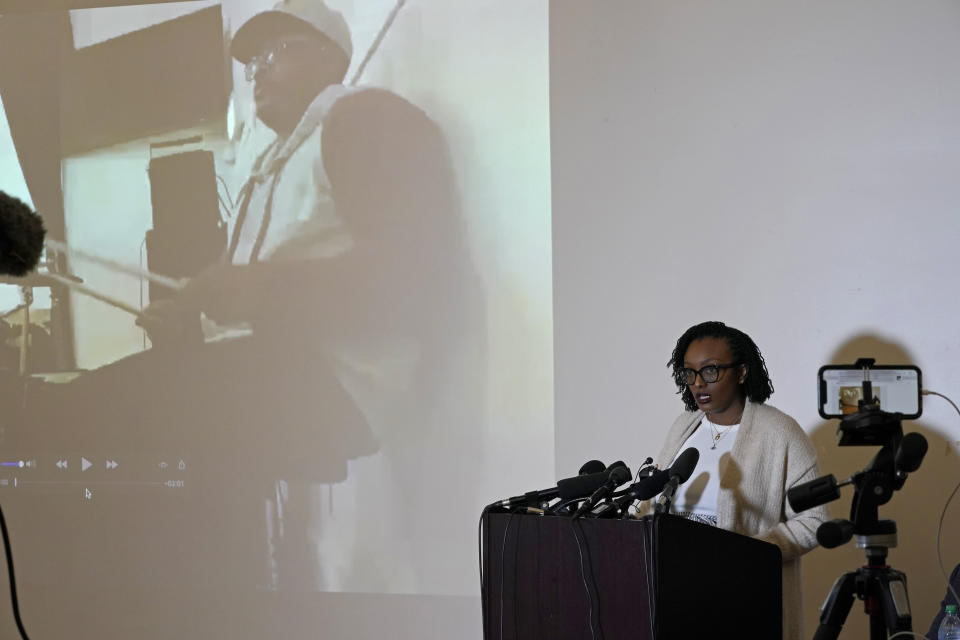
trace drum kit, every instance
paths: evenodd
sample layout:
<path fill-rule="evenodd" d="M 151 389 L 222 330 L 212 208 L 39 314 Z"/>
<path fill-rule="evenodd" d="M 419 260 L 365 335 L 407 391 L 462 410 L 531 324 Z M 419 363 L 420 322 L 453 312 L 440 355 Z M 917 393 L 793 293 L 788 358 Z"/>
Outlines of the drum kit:
<path fill-rule="evenodd" d="M 144 312 L 128 303 L 109 294 L 99 291 L 85 283 L 83 279 L 71 274 L 57 272 L 56 267 L 61 256 L 98 265 L 114 272 L 143 279 L 163 286 L 174 292 L 182 290 L 186 283 L 186 279 L 178 279 L 149 271 L 138 266 L 126 264 L 71 247 L 60 241 L 48 238 L 44 242 L 47 258 L 32 272 L 24 276 L 0 276 L 0 284 L 9 284 L 19 286 L 24 303 L 4 315 L 9 317 L 15 314 L 23 314 L 16 322 L 22 326 L 18 347 L 19 351 L 19 375 L 26 375 L 30 345 L 30 310 L 34 300 L 34 288 L 63 287 L 70 291 L 91 297 L 139 318 L 143 316 Z"/>

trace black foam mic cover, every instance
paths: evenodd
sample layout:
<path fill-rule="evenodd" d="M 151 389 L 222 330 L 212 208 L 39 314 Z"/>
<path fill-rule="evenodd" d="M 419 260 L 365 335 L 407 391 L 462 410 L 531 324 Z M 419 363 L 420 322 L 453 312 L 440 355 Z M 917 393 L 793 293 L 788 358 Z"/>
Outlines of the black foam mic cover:
<path fill-rule="evenodd" d="M 42 218 L 25 203 L 14 197 L 0 190 L 0 275 L 24 276 L 35 269 L 43 252 L 45 231 Z"/>
<path fill-rule="evenodd" d="M 579 475 L 583 475 L 605 471 L 607 466 L 601 461 L 597 460 L 590 460 L 582 465 L 579 470 Z"/>
<path fill-rule="evenodd" d="M 587 497 L 606 483 L 615 469 L 627 469 L 622 461 L 619 461 L 611 464 L 608 468 L 603 471 L 568 478 L 558 481 L 557 487 L 561 501 L 566 501 L 574 499 Z M 626 473 L 630 474 L 628 468 Z"/>
<path fill-rule="evenodd" d="M 635 483 L 629 488 L 629 492 L 634 500 L 647 500 L 654 497 L 662 491 L 669 479 L 669 470 L 655 470 L 653 474 Z"/>
<path fill-rule="evenodd" d="M 679 484 L 686 482 L 692 474 L 699 460 L 699 451 L 693 447 L 689 447 L 680 454 L 668 471 L 671 478 L 674 477 L 679 477 Z"/>
<path fill-rule="evenodd" d="M 609 480 L 613 487 L 619 486 L 629 481 L 632 476 L 629 468 L 625 466 L 616 466 L 609 470 Z"/>

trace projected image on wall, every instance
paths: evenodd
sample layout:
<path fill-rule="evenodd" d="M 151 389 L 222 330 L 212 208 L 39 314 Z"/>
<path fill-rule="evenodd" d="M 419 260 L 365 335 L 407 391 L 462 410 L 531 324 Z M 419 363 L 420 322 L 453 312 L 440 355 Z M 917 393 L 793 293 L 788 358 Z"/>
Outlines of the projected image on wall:
<path fill-rule="evenodd" d="M 166 588 L 254 593 L 323 592 L 472 595 L 477 593 L 475 527 L 480 508 L 507 490 L 542 485 L 553 476 L 552 349 L 546 3 L 316 0 L 235 0 L 0 14 L 0 92 L 9 136 L 0 137 L 0 189 L 25 201 L 43 215 L 51 241 L 36 275 L 3 285 L 4 335 L 40 330 L 33 339 L 9 342 L 2 368 L 7 406 L 20 407 L 2 432 L 4 452 L 33 465 L 6 469 L 0 498 L 15 536 L 24 610 L 31 611 L 31 594 L 95 588 L 121 590 L 135 603 L 139 590 Z M 520 466 L 522 450 L 549 452 Z M 517 470 L 505 483 L 504 464 Z"/>

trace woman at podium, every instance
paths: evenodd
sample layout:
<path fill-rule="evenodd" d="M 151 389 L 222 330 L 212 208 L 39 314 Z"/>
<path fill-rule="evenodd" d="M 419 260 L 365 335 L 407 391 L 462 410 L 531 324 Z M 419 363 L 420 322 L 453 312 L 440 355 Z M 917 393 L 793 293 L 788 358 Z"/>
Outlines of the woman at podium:
<path fill-rule="evenodd" d="M 745 333 L 721 322 L 706 322 L 689 328 L 679 339 L 668 363 L 685 409 L 670 428 L 656 464 L 662 469 L 671 465 L 681 451 L 693 446 L 701 452 L 698 465 L 686 483 L 680 486 L 673 500 L 673 513 L 778 545 L 783 556 L 783 638 L 792 640 L 802 638 L 800 557 L 817 545 L 816 530 L 828 515 L 824 506 L 795 514 L 785 498 L 790 488 L 819 476 L 815 447 L 795 419 L 765 403 L 774 391 L 763 357 L 753 340 Z"/>

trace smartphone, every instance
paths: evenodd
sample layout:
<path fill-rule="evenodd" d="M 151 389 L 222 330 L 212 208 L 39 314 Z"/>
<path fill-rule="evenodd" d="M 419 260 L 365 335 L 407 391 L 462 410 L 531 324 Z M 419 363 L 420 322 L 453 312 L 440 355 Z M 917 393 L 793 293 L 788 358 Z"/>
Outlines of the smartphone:
<path fill-rule="evenodd" d="M 819 396 L 819 415 L 826 419 L 842 418 L 859 410 L 860 400 L 877 400 L 882 411 L 903 414 L 903 419 L 918 419 L 922 413 L 921 394 L 921 370 L 913 365 L 875 365 L 852 364 L 848 365 L 825 365 L 818 370 Z M 871 383 L 873 398 L 863 398 L 863 382 L 867 374 Z"/>

